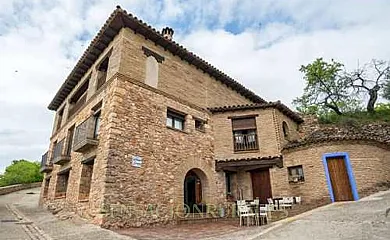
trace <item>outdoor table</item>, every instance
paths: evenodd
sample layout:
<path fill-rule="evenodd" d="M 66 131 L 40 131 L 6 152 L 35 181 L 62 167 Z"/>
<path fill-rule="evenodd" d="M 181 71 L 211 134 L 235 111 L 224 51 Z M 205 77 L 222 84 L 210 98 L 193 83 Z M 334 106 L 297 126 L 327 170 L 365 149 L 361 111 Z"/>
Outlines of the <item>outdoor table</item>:
<path fill-rule="evenodd" d="M 277 205 L 277 210 L 281 209 L 280 208 L 280 206 L 279 201 L 283 200 L 283 197 L 274 197 L 273 200 L 275 205 Z"/>

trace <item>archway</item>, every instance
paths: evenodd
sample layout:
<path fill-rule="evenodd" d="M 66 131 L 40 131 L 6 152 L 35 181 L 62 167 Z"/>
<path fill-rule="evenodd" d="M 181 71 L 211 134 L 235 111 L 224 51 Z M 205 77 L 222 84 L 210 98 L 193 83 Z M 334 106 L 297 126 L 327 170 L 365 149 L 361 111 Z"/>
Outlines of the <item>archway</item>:
<path fill-rule="evenodd" d="M 188 212 L 205 212 L 206 208 L 204 204 L 204 192 L 207 182 L 206 184 L 206 179 L 205 175 L 201 170 L 197 169 L 190 169 L 192 170 L 188 171 L 185 177 L 184 184 L 184 203 L 188 208 L 185 210 Z"/>

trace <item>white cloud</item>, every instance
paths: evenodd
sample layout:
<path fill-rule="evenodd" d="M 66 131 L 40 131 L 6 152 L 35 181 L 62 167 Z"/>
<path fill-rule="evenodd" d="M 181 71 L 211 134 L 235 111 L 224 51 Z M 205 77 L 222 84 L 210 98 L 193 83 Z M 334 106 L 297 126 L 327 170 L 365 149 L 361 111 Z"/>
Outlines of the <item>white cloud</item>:
<path fill-rule="evenodd" d="M 302 91 L 303 83 L 298 69 L 301 64 L 305 64 L 317 57 L 333 58 L 342 61 L 350 68 L 354 68 L 358 60 L 362 63 L 374 58 L 389 60 L 390 50 L 387 46 L 390 41 L 390 30 L 387 25 L 390 21 L 390 2 L 383 0 L 372 1 L 358 0 L 323 0 L 319 1 L 287 0 L 280 1 L 268 0 L 201 0 L 197 1 L 169 0 L 160 1 L 152 0 L 55 0 L 8 0 L 0 3 L 0 171 L 14 159 L 23 158 L 38 160 L 47 149 L 52 126 L 53 114 L 46 107 L 92 38 L 118 3 L 125 9 L 159 29 L 167 25 L 174 27 L 177 41 L 240 81 L 268 100 L 280 99 L 287 104 Z"/>

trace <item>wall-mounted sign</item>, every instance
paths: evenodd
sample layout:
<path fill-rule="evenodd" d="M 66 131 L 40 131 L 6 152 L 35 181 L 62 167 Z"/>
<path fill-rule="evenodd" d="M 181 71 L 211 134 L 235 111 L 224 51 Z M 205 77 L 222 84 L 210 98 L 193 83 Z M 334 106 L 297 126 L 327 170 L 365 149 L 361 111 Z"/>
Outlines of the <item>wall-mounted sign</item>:
<path fill-rule="evenodd" d="M 135 167 L 140 168 L 142 164 L 142 157 L 138 156 L 132 156 L 132 166 Z"/>

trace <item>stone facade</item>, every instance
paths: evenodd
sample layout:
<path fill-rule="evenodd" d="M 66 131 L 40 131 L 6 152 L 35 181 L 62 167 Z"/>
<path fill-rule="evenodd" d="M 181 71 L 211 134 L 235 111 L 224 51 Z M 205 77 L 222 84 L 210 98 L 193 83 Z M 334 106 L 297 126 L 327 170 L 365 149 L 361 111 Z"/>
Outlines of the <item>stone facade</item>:
<path fill-rule="evenodd" d="M 348 153 L 351 163 L 359 195 L 364 196 L 381 183 L 386 183 L 390 181 L 390 156 L 388 150 L 374 145 L 368 142 L 358 142 L 343 141 L 339 142 L 330 142 L 317 144 L 285 151 L 283 153 L 284 169 L 272 168 L 272 178 L 278 180 L 273 182 L 272 188 L 274 196 L 284 196 L 288 195 L 301 196 L 304 201 L 330 201 L 323 162 L 323 155 L 326 153 L 333 153 L 344 152 Z M 298 183 L 289 183 L 287 167 L 302 165 L 304 174 L 305 181 Z"/>
<path fill-rule="evenodd" d="M 311 144 L 309 131 L 318 130 L 318 126 L 310 127 L 303 125 L 300 117 L 279 102 L 271 103 L 266 102 L 220 72 L 198 59 L 194 54 L 187 52 L 187 59 L 183 58 L 183 47 L 177 50 L 177 44 L 169 42 L 165 45 L 159 35 L 150 28 L 140 32 L 127 26 L 117 26 L 131 20 L 123 10 L 116 10 L 102 29 L 113 27 L 102 38 L 101 31 L 83 56 L 83 64 L 77 64 L 72 76 L 81 78 L 69 93 L 67 89 L 62 87 L 49 107 L 57 111 L 53 126 L 53 133 L 50 141 L 48 162 L 42 168 L 45 173 L 45 179 L 42 184 L 40 203 L 55 211 L 72 211 L 104 227 L 125 227 L 172 223 L 182 218 L 189 191 L 195 191 L 197 206 L 208 204 L 207 213 L 217 214 L 217 207 L 239 198 L 251 199 L 255 196 L 252 184 L 252 171 L 259 169 L 268 169 L 272 196 L 302 196 L 305 201 L 330 201 L 321 160 L 323 154 L 331 152 L 349 152 L 359 192 L 363 194 L 379 183 L 389 181 L 390 164 L 386 148 L 372 144 L 376 139 L 369 139 L 365 142 L 357 142 L 358 138 Z M 255 120 L 258 149 L 235 152 L 232 120 L 251 115 Z M 298 184 L 289 184 L 287 167 L 302 165 L 306 181 Z M 167 126 L 167 114 L 170 110 L 183 117 L 184 129 L 177 129 Z M 52 161 L 58 154 L 58 142 L 65 141 L 64 149 L 70 149 L 70 153 L 54 166 Z M 72 103 L 72 99 L 89 80 L 85 95 L 85 102 Z M 188 173 L 197 176 L 196 189 L 186 190 Z M 91 56 L 100 51 L 102 52 L 92 64 L 85 56 Z M 109 56 L 107 72 L 98 70 Z M 70 116 L 71 108 L 81 104 L 79 109 Z M 230 193 L 227 184 L 227 174 L 230 178 Z M 75 149 L 75 137 L 81 145 Z M 106 76 L 105 81 L 101 82 L 101 76 Z M 225 168 L 218 168 L 220 161 Z M 108 34 L 113 40 L 107 41 Z"/>

